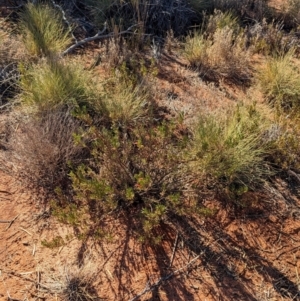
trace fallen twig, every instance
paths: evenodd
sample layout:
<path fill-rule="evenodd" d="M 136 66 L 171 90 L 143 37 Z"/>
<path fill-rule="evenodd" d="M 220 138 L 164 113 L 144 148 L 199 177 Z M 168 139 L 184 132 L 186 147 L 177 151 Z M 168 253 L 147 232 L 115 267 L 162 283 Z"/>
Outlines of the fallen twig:
<path fill-rule="evenodd" d="M 21 227 L 19 227 L 19 229 L 25 232 L 31 236 L 32 236 L 32 233 L 31 233 L 27 230 Z"/>
<path fill-rule="evenodd" d="M 10 221 L 9 225 L 6 227 L 5 231 L 7 231 L 11 226 L 17 218 L 19 215 L 17 215 L 14 219 Z"/>
<path fill-rule="evenodd" d="M 174 258 L 177 246 L 179 235 L 178 231 L 177 233 L 174 244 L 173 249 L 172 256 L 170 262 L 169 268 L 171 268 L 173 263 Z"/>
<path fill-rule="evenodd" d="M 51 0 L 52 3 L 54 7 L 58 8 L 61 12 L 62 13 L 62 17 L 64 21 L 67 25 L 70 33 L 71 33 L 73 40 L 74 38 L 75 43 L 78 43 L 78 41 L 74 35 L 72 29 L 72 27 L 66 16 L 66 14 L 63 8 L 53 0 Z"/>
<path fill-rule="evenodd" d="M 107 28 L 106 25 L 105 25 L 103 30 L 99 32 L 95 35 L 91 37 L 86 38 L 72 45 L 63 52 L 60 54 L 63 56 L 70 53 L 71 52 L 76 48 L 86 43 L 97 40 L 104 39 L 116 36 L 122 35 L 128 33 L 130 33 L 133 28 L 137 26 L 137 24 L 134 24 L 125 30 L 120 32 L 116 34 L 115 33 L 111 33 L 104 35 L 102 35 L 106 32 Z"/>
<path fill-rule="evenodd" d="M 33 283 L 50 292 L 51 294 L 52 290 L 50 288 L 42 284 L 35 280 L 34 280 L 22 275 L 23 274 L 19 274 L 13 271 L 8 271 L 2 270 L 2 272 L 8 274 L 25 280 Z"/>
<path fill-rule="evenodd" d="M 300 182 L 300 176 L 293 171 L 292 170 L 288 170 L 288 174 L 293 177 L 298 181 L 299 184 Z"/>

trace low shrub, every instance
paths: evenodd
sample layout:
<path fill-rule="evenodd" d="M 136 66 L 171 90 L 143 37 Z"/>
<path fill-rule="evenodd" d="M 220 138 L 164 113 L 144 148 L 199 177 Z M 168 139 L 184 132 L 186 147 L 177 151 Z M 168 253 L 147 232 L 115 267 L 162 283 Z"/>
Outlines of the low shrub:
<path fill-rule="evenodd" d="M 250 0 L 212 0 L 215 9 L 218 9 L 224 12 L 231 11 L 235 13 L 242 20 L 249 22 L 249 19 L 260 21 L 265 17 L 269 17 L 272 13 L 270 9 L 266 0 L 254 0 L 256 1 Z"/>
<path fill-rule="evenodd" d="M 116 126 L 111 129 L 94 130 L 93 135 L 93 142 L 91 146 L 92 159 L 86 164 L 82 164 L 72 171 L 70 175 L 75 193 L 75 199 L 82 204 L 89 203 L 88 207 L 93 208 L 93 215 L 100 216 L 121 208 L 126 211 L 129 207 L 137 213 L 136 221 L 139 226 L 138 234 L 142 239 L 151 238 L 152 232 L 166 217 L 169 211 L 183 212 L 185 204 L 184 187 L 187 178 L 184 174 L 181 164 L 181 151 L 184 143 L 183 138 L 174 140 L 172 126 L 166 123 L 160 125 L 140 123 L 134 127 L 126 128 Z"/>
<path fill-rule="evenodd" d="M 20 29 L 23 36 L 23 41 L 29 54 L 36 56 L 44 55 L 46 56 L 58 54 L 64 50 L 71 42 L 71 36 L 69 30 L 64 26 L 62 17 L 59 12 L 58 12 L 47 4 L 38 3 L 38 4 L 29 3 L 25 5 L 24 10 L 20 14 Z"/>

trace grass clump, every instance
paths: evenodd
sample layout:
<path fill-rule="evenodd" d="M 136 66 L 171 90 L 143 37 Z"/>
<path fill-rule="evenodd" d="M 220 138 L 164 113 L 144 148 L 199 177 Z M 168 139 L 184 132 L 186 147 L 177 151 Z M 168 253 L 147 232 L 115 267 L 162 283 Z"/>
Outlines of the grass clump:
<path fill-rule="evenodd" d="M 263 66 L 259 72 L 258 78 L 260 82 L 262 90 L 267 100 L 271 102 L 278 110 L 280 112 L 283 110 L 291 112 L 293 109 L 298 110 L 300 103 L 300 74 L 298 70 L 293 63 L 293 51 L 289 51 L 288 54 L 276 56 L 278 57 L 269 58 L 265 65 Z"/>
<path fill-rule="evenodd" d="M 229 112 L 225 119 L 218 116 L 200 116 L 194 130 L 194 137 L 191 148 L 190 153 L 193 159 L 191 161 L 191 167 L 195 172 L 199 174 L 201 179 L 205 178 L 210 180 L 212 186 L 226 188 L 234 191 L 239 190 L 247 191 L 249 189 L 253 189 L 258 184 L 262 183 L 271 172 L 266 168 L 265 160 L 267 149 L 263 144 L 262 135 L 266 127 L 266 121 L 265 123 L 254 105 L 248 107 L 244 106 L 238 106 L 235 111 Z"/>
<path fill-rule="evenodd" d="M 29 54 L 36 56 L 46 55 L 45 56 L 58 54 L 64 50 L 71 42 L 71 38 L 69 30 L 65 28 L 61 15 L 47 4 L 37 3 L 39 4 L 28 3 L 20 14 L 20 27 L 23 37 L 23 41 Z"/>
<path fill-rule="evenodd" d="M 297 116 L 293 116 L 289 118 L 281 117 L 281 115 L 275 124 L 269 129 L 268 134 L 270 142 L 270 152 L 269 159 L 276 167 L 280 171 L 284 171 L 284 172 L 292 170 L 296 172 L 296 173 L 300 173 L 300 142 L 299 144 L 300 138 L 299 133 L 300 128 L 299 115 Z"/>
<path fill-rule="evenodd" d="M 44 282 L 48 289 L 54 294 L 58 296 L 60 300 L 69 301 L 88 301 L 99 300 L 101 299 L 98 295 L 93 285 L 96 278 L 95 262 L 92 262 L 90 258 L 79 267 L 75 264 L 62 267 L 59 273 L 55 273 L 48 271 L 44 278 Z"/>
<path fill-rule="evenodd" d="M 27 67 L 23 65 L 20 67 L 21 75 L 20 85 L 22 92 L 20 97 L 23 104 L 28 107 L 35 108 L 41 111 L 55 108 L 61 106 L 70 106 L 70 107 L 86 103 L 88 99 L 92 98 L 93 94 L 91 88 L 91 76 L 77 64 L 67 63 L 60 61 L 46 60 L 39 63 L 31 65 Z"/>
<path fill-rule="evenodd" d="M 208 27 L 208 34 L 196 33 L 192 36 L 188 37 L 185 44 L 184 55 L 191 65 L 197 67 L 202 76 L 206 79 L 214 81 L 217 81 L 221 79 L 240 84 L 245 84 L 249 83 L 251 76 L 249 54 L 244 45 L 244 36 L 238 25 L 237 20 L 230 14 L 224 14 L 217 11 L 215 16 L 209 20 Z"/>

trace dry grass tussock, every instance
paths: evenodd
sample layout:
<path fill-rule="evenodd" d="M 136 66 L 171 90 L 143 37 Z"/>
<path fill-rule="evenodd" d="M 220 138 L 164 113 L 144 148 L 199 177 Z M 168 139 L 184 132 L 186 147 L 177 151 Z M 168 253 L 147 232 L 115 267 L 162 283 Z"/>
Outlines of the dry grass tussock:
<path fill-rule="evenodd" d="M 207 38 L 202 33 L 195 33 L 194 35 L 187 38 L 184 51 L 184 55 L 191 65 L 197 67 L 202 77 L 205 79 L 216 81 L 223 79 L 238 84 L 248 84 L 251 79 L 252 73 L 250 67 L 250 52 L 244 48 L 244 38 L 242 34 L 236 36 L 233 28 L 226 26 L 222 28 L 217 28 L 215 32 Z"/>
<path fill-rule="evenodd" d="M 250 105 L 238 105 L 235 110 L 227 112 L 226 117 L 217 115 L 205 116 L 200 116 L 194 128 L 194 138 L 189 153 L 193 159 L 190 162 L 191 167 L 200 178 L 206 177 L 210 178 L 213 186 L 223 185 L 234 193 L 236 189 L 238 193 L 244 190 L 253 189 L 258 185 L 263 183 L 267 177 L 272 174 L 272 171 L 267 165 L 265 161 L 267 154 L 267 145 L 263 135 L 269 129 L 269 124 L 264 115 L 260 113 L 254 104 Z"/>
<path fill-rule="evenodd" d="M 7 135 L 5 145 L 6 151 L 1 154 L 2 168 L 4 168 L 17 177 L 21 179 L 23 183 L 34 188 L 41 188 L 48 192 L 53 191 L 58 186 L 64 186 L 64 182 L 67 178 L 68 163 L 81 157 L 82 155 L 81 148 L 74 143 L 73 138 L 73 134 L 79 131 L 79 123 L 66 110 L 46 111 L 43 116 L 38 118 L 30 117 L 24 118 L 20 117 L 17 123 L 11 126 L 7 125 L 6 131 L 12 132 Z"/>
<path fill-rule="evenodd" d="M 99 300 L 99 296 L 93 287 L 93 283 L 96 278 L 96 263 L 89 260 L 80 267 L 73 265 L 68 265 L 61 267 L 59 271 L 55 274 L 52 272 L 45 270 L 43 277 L 44 281 L 43 284 L 47 287 L 50 292 L 59 296 L 62 301 L 88 301 Z"/>

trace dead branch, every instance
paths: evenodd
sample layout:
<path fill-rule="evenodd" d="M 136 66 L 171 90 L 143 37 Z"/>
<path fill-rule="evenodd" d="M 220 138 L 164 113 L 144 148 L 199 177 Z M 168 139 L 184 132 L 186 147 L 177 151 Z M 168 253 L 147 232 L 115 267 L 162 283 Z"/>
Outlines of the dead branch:
<path fill-rule="evenodd" d="M 61 11 L 62 17 L 64 21 L 67 25 L 70 33 L 71 34 L 73 39 L 74 39 L 75 43 L 78 43 L 78 41 L 74 35 L 72 29 L 72 27 L 66 16 L 66 14 L 63 8 L 61 8 L 63 7 L 59 5 L 53 0 L 51 0 L 52 3 L 54 7 L 59 9 Z"/>
<path fill-rule="evenodd" d="M 106 33 L 107 27 L 105 23 L 104 29 L 95 35 L 91 37 L 86 38 L 72 45 L 63 52 L 61 53 L 61 57 L 70 53 L 75 49 L 80 46 L 89 42 L 102 39 L 107 39 L 107 38 L 119 36 L 127 33 L 131 33 L 131 31 L 135 26 L 136 28 L 137 24 L 135 24 L 127 28 L 127 29 L 116 34 L 117 33 L 111 33 L 104 35 L 105 31 Z"/>
<path fill-rule="evenodd" d="M 190 267 L 202 254 L 199 254 L 188 263 L 188 264 L 164 277 L 159 278 L 154 284 L 150 285 L 148 280 L 144 289 L 144 290 L 133 298 L 128 301 L 135 301 L 148 292 L 149 292 L 156 288 L 164 282 L 168 280 L 174 276 L 179 274 L 184 270 Z"/>
<path fill-rule="evenodd" d="M 5 231 L 9 229 L 12 224 L 17 218 L 19 215 L 16 216 L 16 217 L 11 220 L 0 220 L 0 223 L 9 223 L 8 227 L 5 229 Z"/>

